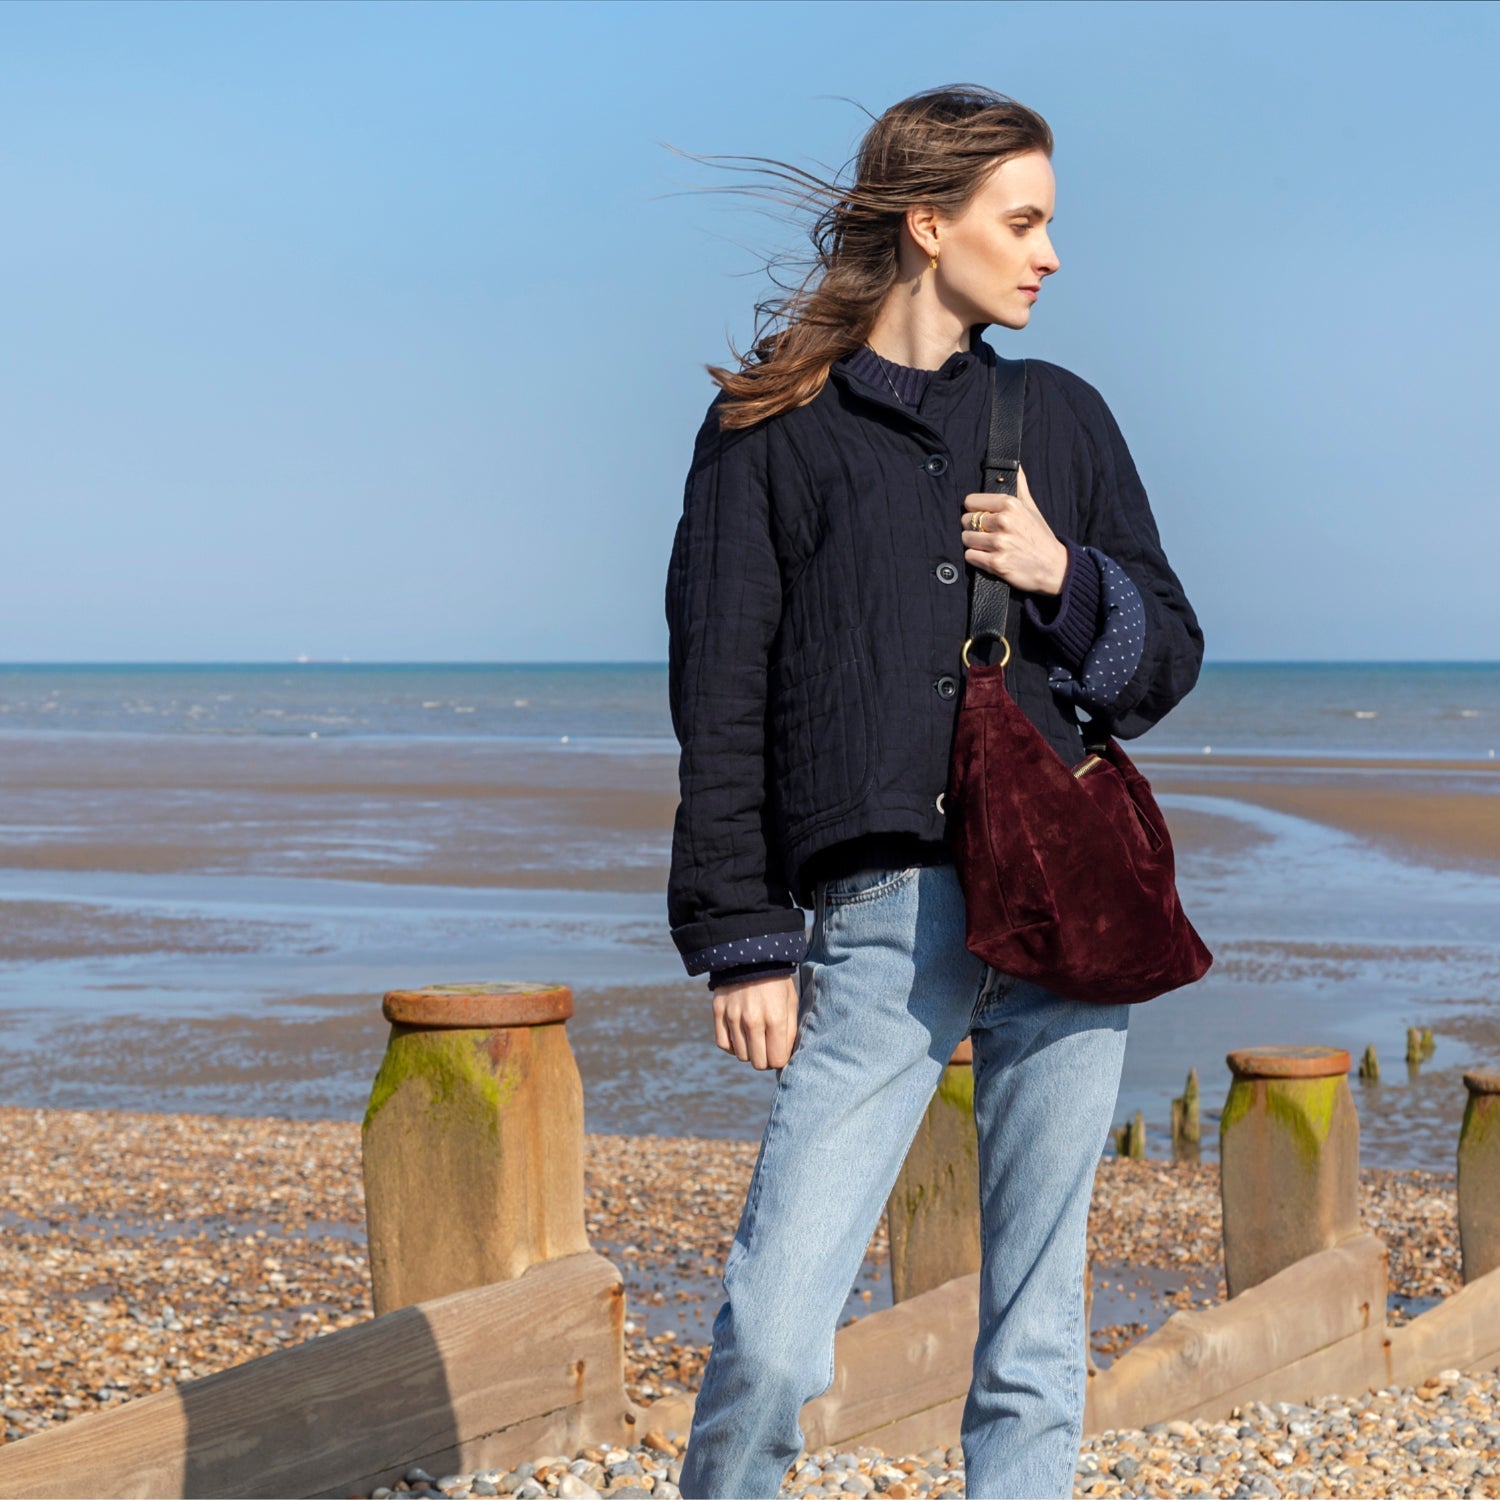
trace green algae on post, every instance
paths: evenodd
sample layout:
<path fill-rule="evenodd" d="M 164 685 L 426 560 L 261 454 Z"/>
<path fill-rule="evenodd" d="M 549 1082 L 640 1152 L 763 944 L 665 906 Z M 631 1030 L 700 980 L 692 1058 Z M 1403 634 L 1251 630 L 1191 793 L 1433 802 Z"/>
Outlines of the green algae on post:
<path fill-rule="evenodd" d="M 1311 1164 L 1315 1162 L 1328 1137 L 1340 1091 L 1346 1087 L 1343 1077 L 1318 1079 L 1238 1081 L 1232 1086 L 1221 1122 L 1221 1138 L 1249 1112 L 1256 1099 L 1256 1091 L 1260 1088 L 1267 1114 L 1285 1127 L 1290 1137 Z"/>
<path fill-rule="evenodd" d="M 946 1105 L 966 1112 L 972 1117 L 974 1100 L 973 1071 L 972 1066 L 954 1065 L 945 1069 L 936 1091 L 936 1098 Z"/>
<path fill-rule="evenodd" d="M 519 1083 L 519 1070 L 513 1059 L 498 1073 L 490 1067 L 487 1049 L 489 1032 L 474 1030 L 426 1030 L 393 1024 L 390 1039 L 375 1079 L 363 1123 L 367 1127 L 403 1084 L 419 1079 L 427 1086 L 434 1105 L 448 1106 L 461 1099 L 474 1107 L 491 1130 L 498 1129 L 499 1113 L 512 1098 Z"/>

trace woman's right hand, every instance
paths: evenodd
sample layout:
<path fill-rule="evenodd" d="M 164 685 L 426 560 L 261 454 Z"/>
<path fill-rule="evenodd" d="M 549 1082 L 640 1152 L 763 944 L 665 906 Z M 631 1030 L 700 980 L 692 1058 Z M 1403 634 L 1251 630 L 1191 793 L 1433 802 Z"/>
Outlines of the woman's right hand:
<path fill-rule="evenodd" d="M 713 1003 L 716 1045 L 761 1070 L 782 1068 L 790 1057 L 798 1030 L 799 991 L 795 976 L 783 975 L 765 979 L 748 979 L 722 985 L 713 991 Z"/>

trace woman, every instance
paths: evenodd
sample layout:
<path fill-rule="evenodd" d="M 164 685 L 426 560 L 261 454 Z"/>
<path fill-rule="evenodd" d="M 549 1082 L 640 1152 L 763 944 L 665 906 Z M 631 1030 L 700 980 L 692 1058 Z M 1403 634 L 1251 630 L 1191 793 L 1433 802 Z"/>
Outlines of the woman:
<path fill-rule="evenodd" d="M 1059 366 L 1030 362 L 1018 497 L 979 493 L 995 355 L 980 331 L 1025 329 L 1043 282 L 1060 266 L 1048 235 L 1054 200 L 1050 129 L 1036 113 L 985 88 L 927 90 L 892 107 L 865 134 L 852 188 L 816 185 L 830 197 L 814 233 L 819 263 L 738 371 L 708 367 L 720 388 L 698 434 L 667 577 L 671 707 L 682 756 L 668 900 L 672 933 L 690 974 L 709 973 L 717 1045 L 779 1078 L 724 1279 L 724 1292 L 680 1478 L 684 1496 L 773 1496 L 802 1445 L 798 1409 L 832 1383 L 834 1328 L 915 1131 L 957 1042 L 972 1032 L 982 1243 L 980 1330 L 961 1430 L 970 1496 L 1069 1495 L 1081 1434 L 1085 1379 L 1084 1264 L 1090 1188 L 1112 1119 L 1126 1038 L 1127 1006 L 1074 1002 L 990 968 L 966 950 L 963 899 L 946 841 L 944 804 L 967 626 L 966 565 L 1004 577 L 1025 600 L 1012 616 L 1007 688 L 1069 766 L 1083 758 L 1081 715 L 1124 737 L 1140 734 L 1190 691 L 1202 660 L 1202 632 L 1170 565 L 1122 435 L 1097 391 Z"/>

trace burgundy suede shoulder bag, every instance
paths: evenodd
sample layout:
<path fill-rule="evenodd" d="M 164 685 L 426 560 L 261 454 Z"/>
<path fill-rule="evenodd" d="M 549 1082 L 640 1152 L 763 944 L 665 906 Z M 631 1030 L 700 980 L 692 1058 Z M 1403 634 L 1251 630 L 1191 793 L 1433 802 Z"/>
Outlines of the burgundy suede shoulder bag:
<path fill-rule="evenodd" d="M 1147 781 L 1112 736 L 1098 732 L 1080 763 L 1069 768 L 1011 698 L 1003 674 L 1011 651 L 1006 629 L 1011 590 L 1003 579 L 974 568 L 969 634 L 962 653 L 966 674 L 946 801 L 958 876 L 966 899 L 966 947 L 993 967 L 1075 1000 L 1114 1003 L 1144 1001 L 1202 978 L 1212 962 L 1211 954 L 1184 914 L 1175 884 L 1174 853 L 1166 824 Z M 997 359 L 983 489 L 1016 495 L 1026 375 L 1025 361 Z M 980 644 L 999 661 L 985 664 L 971 655 Z"/>

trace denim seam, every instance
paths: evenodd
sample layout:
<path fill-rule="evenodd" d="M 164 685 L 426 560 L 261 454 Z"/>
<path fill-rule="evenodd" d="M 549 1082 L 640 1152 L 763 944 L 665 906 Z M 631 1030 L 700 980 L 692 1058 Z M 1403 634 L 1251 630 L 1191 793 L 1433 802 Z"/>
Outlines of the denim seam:
<path fill-rule="evenodd" d="M 922 866 L 913 866 L 905 868 L 876 884 L 858 891 L 848 897 L 837 897 L 825 887 L 824 894 L 825 906 L 830 909 L 841 909 L 877 899 L 905 885 L 917 876 Z"/>
<path fill-rule="evenodd" d="M 988 1348 L 986 1334 L 991 1331 L 986 1328 L 984 1318 L 986 1303 L 986 1280 L 991 1269 L 987 1217 L 985 1209 L 983 1162 L 981 1150 L 978 1199 L 979 1236 L 981 1248 L 979 1306 L 980 1324 L 977 1343 L 977 1348 Z M 960 1442 L 964 1441 L 970 1433 L 964 1422 L 974 1405 L 972 1386 L 979 1379 L 980 1371 L 976 1368 L 971 1371 L 971 1391 L 965 1403 L 961 1419 Z M 976 1104 L 979 1096 L 980 1059 L 976 1054 L 971 1063 Z"/>
<path fill-rule="evenodd" d="M 778 1077 L 777 1086 L 774 1091 L 766 1126 L 762 1150 L 754 1172 L 746 1212 L 747 1232 L 744 1241 L 744 1255 L 748 1256 L 752 1249 L 759 1216 L 759 1205 L 763 1184 L 767 1171 L 767 1163 L 776 1134 L 775 1127 L 784 1090 Z M 799 1023 L 799 1041 L 803 1026 Z M 791 1056 L 785 1066 L 790 1066 Z"/>
<path fill-rule="evenodd" d="M 1085 1250 L 1083 1265 L 1076 1270 L 1075 1294 L 1071 1299 L 1070 1323 L 1074 1358 L 1073 1399 L 1070 1412 L 1070 1445 L 1073 1456 L 1072 1465 L 1076 1468 L 1077 1454 L 1081 1447 L 1083 1423 L 1087 1392 L 1087 1351 L 1085 1345 L 1087 1333 L 1083 1326 L 1081 1313 L 1086 1292 L 1083 1282 L 1087 1267 L 1087 1255 Z"/>

